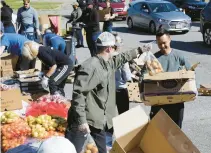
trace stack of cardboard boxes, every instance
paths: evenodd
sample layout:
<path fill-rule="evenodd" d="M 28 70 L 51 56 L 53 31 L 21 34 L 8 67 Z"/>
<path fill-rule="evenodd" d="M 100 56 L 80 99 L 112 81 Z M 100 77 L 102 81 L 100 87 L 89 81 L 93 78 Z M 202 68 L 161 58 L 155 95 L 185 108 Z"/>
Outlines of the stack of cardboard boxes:
<path fill-rule="evenodd" d="M 1 77 L 8 77 L 13 76 L 13 72 L 12 61 L 11 59 L 4 58 L 6 59 L 2 58 L 1 61 L 1 66 L 0 73 Z"/>
<path fill-rule="evenodd" d="M 15 72 L 17 77 L 18 77 L 18 79 L 20 83 L 20 88 L 22 92 L 30 93 L 34 93 L 41 92 L 45 89 L 42 88 L 41 81 L 41 80 L 39 76 L 40 75 L 40 71 L 38 71 L 34 69 L 28 69 L 30 70 L 22 71 L 17 71 Z"/>

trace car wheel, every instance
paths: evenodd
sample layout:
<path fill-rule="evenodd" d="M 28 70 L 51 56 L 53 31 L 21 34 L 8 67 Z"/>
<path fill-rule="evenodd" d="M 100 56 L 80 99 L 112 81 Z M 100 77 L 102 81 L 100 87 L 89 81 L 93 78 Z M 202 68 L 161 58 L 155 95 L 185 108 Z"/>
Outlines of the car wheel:
<path fill-rule="evenodd" d="M 154 22 L 152 20 L 149 25 L 149 31 L 151 34 L 155 34 L 156 32 L 156 26 Z"/>
<path fill-rule="evenodd" d="M 209 46 L 211 46 L 211 28 L 205 27 L 203 31 L 203 39 L 205 44 Z"/>
<path fill-rule="evenodd" d="M 128 27 L 129 29 L 133 29 L 134 27 L 133 26 L 133 22 L 131 18 L 129 18 L 127 22 Z"/>

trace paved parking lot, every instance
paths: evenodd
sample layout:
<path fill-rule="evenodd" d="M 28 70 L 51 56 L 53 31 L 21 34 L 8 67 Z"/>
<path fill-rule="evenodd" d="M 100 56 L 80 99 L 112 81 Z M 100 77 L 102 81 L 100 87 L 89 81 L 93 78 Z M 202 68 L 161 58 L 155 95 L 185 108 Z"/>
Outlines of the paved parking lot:
<path fill-rule="evenodd" d="M 211 97 L 198 97 L 194 102 L 186 103 L 185 106 L 185 115 L 182 129 L 199 149 L 203 153 L 210 153 L 211 151 Z M 201 32 L 200 34 L 199 30 L 199 26 L 200 26 L 199 22 L 194 22 L 190 32 L 184 35 L 180 34 L 172 34 L 172 42 L 171 44 L 173 49 L 176 50 L 182 54 L 193 64 L 199 62 L 201 63 L 196 70 L 197 80 L 198 83 L 211 83 L 211 48 L 207 48 L 207 47 L 203 45 Z M 124 45 L 123 50 L 127 50 L 138 46 L 151 41 L 155 40 L 155 36 L 151 35 L 146 31 L 141 29 L 137 29 L 132 31 L 127 29 L 126 21 L 118 21 L 114 23 L 114 31 L 118 32 L 123 39 Z M 80 63 L 90 57 L 88 48 L 77 49 L 77 56 Z M 71 98 L 72 92 L 72 85 L 67 85 L 65 89 L 67 94 L 69 98 Z M 153 52 L 159 51 L 155 43 L 153 46 Z M 143 106 L 148 114 L 150 108 Z M 131 104 L 131 108 L 132 107 L 138 104 Z"/>

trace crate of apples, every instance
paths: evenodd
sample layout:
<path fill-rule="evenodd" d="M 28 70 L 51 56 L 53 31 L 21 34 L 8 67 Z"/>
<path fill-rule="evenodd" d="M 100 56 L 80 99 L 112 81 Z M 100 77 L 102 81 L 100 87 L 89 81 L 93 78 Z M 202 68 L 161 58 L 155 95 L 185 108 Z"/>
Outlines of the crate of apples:
<path fill-rule="evenodd" d="M 98 153 L 98 148 L 92 143 L 88 144 L 87 143 L 85 150 L 85 152 L 83 153 Z"/>

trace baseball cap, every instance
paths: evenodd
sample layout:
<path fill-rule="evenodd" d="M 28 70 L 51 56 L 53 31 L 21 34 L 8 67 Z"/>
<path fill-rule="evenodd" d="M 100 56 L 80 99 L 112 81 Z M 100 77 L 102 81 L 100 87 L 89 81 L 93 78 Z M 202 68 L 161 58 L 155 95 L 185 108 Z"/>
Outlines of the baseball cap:
<path fill-rule="evenodd" d="M 67 139 L 63 137 L 57 136 L 53 136 L 55 137 L 52 137 L 44 141 L 40 146 L 37 152 L 38 153 L 76 153 L 76 150 L 73 144 Z"/>
<path fill-rule="evenodd" d="M 105 32 L 101 33 L 98 37 L 96 42 L 97 44 L 97 46 L 114 46 L 116 41 L 115 38 L 116 37 L 112 34 L 108 32 Z"/>
<path fill-rule="evenodd" d="M 3 34 L 4 32 L 4 27 L 2 22 L 1 21 L 0 30 Z"/>
<path fill-rule="evenodd" d="M 79 3 L 77 2 L 73 2 L 72 5 L 75 6 L 79 6 Z"/>

